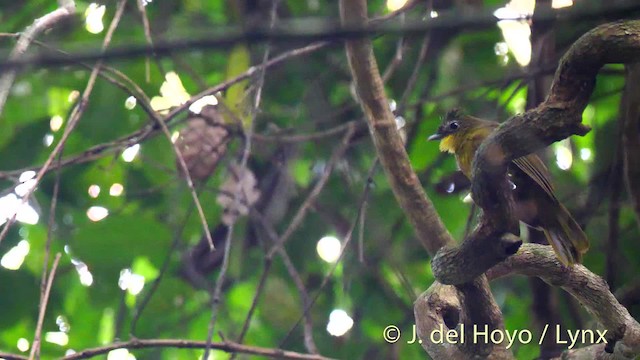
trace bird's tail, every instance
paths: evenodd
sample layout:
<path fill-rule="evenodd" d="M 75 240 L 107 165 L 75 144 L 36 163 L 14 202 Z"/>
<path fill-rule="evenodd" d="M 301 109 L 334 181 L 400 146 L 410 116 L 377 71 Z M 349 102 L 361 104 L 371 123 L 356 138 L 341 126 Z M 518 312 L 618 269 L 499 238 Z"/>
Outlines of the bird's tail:
<path fill-rule="evenodd" d="M 582 259 L 582 255 L 589 249 L 589 241 L 585 234 L 577 222 L 573 218 L 568 211 L 562 204 L 558 203 L 558 207 L 557 214 L 555 214 L 553 223 L 549 224 L 545 224 L 543 231 L 547 240 L 554 250 L 559 260 L 565 265 L 572 265 L 576 263 L 580 263 Z"/>

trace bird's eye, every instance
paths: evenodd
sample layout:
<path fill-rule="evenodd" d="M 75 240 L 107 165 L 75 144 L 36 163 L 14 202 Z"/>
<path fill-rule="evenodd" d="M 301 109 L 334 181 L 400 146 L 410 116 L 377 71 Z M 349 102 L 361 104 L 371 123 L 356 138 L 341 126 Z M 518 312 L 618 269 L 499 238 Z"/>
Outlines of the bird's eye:
<path fill-rule="evenodd" d="M 450 131 L 451 130 L 457 130 L 459 127 L 459 125 L 457 121 L 454 121 L 449 124 Z"/>

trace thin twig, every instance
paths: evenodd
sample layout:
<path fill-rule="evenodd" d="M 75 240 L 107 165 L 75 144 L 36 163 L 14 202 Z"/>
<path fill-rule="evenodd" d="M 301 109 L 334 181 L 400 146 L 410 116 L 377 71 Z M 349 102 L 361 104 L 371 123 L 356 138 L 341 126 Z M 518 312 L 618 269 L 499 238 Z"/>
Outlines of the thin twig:
<path fill-rule="evenodd" d="M 281 236 L 274 240 L 270 249 L 265 256 L 265 263 L 263 267 L 263 272 L 254 295 L 250 309 L 243 325 L 243 331 L 240 333 L 246 333 L 250 321 L 263 290 L 265 281 L 271 268 L 273 257 L 297 229 L 301 224 L 311 206 L 322 191 L 328 180 L 337 162 L 344 154 L 348 147 L 349 143 L 354 131 L 353 126 L 351 126 L 343 138 L 340 146 L 335 149 L 325 168 L 323 173 L 298 209 L 292 220 L 287 228 Z"/>
<path fill-rule="evenodd" d="M 333 169 L 338 160 L 342 157 L 344 153 L 347 149 L 354 132 L 354 127 L 352 125 L 344 136 L 341 143 L 333 153 L 329 161 L 325 167 L 323 173 L 310 193 L 302 204 L 287 228 L 276 244 L 274 244 L 267 254 L 267 257 L 272 258 L 278 250 L 278 248 L 284 245 L 301 224 L 309 209 L 319 195 L 326 184 Z"/>
<path fill-rule="evenodd" d="M 57 253 L 52 265 L 52 267 L 48 277 L 45 291 L 44 296 L 39 306 L 39 312 L 37 324 L 34 339 L 29 358 L 29 360 L 33 360 L 37 353 L 39 353 L 41 341 L 41 335 L 44 318 L 45 315 L 49 297 L 56 271 L 61 255 L 60 253 Z"/>
<path fill-rule="evenodd" d="M 310 300 L 303 281 L 293 263 L 284 248 L 280 248 L 279 253 L 288 272 L 297 288 L 301 298 L 303 309 L 311 306 Z M 303 330 L 305 347 L 309 353 L 317 354 L 318 350 L 313 337 L 313 325 L 310 313 L 309 312 L 303 313 L 304 325 Z"/>
<path fill-rule="evenodd" d="M 167 271 L 169 267 L 170 261 L 182 237 L 182 234 L 188 222 L 194 207 L 192 202 L 191 205 L 187 210 L 184 219 L 180 225 L 176 227 L 174 234 L 174 238 L 161 267 L 158 275 L 144 296 L 141 301 L 136 301 L 136 307 L 132 317 L 130 329 L 130 336 L 135 336 L 136 328 L 138 322 L 144 310 L 154 294 Z"/>
<path fill-rule="evenodd" d="M 201 225 L 209 245 L 211 251 L 215 251 L 215 246 L 209 230 L 209 226 L 203 209 L 198 196 L 187 164 L 183 156 L 181 151 L 176 143 L 172 141 L 172 136 L 165 121 L 153 117 L 155 123 L 159 126 L 166 137 L 175 154 L 190 192 L 190 194 L 197 210 Z"/>
<path fill-rule="evenodd" d="M 11 61 L 19 60 L 27 50 L 35 38 L 42 32 L 52 27 L 61 21 L 75 14 L 75 3 L 72 1 L 67 1 L 53 11 L 35 20 L 20 36 L 8 59 Z M 0 78 L 0 115 L 2 113 L 12 86 L 17 74 L 17 69 L 13 68 L 3 72 Z"/>
<path fill-rule="evenodd" d="M 290 337 L 302 319 L 304 319 L 319 297 L 321 295 L 324 288 L 329 282 L 343 257 L 346 249 L 350 242 L 354 231 L 358 223 L 358 220 L 364 209 L 372 187 L 372 181 L 367 181 L 362 195 L 360 199 L 356 216 L 349 229 L 341 246 L 340 254 L 328 273 L 324 278 L 315 294 L 309 303 L 304 307 L 303 312 L 296 322 L 280 342 L 279 347 L 283 347 L 286 342 Z M 372 178 L 373 174 L 377 168 L 377 162 L 375 162 L 369 170 L 368 179 Z"/>
<path fill-rule="evenodd" d="M 55 158 L 61 151 L 65 144 L 69 136 L 79 121 L 88 103 L 89 97 L 95 85 L 96 79 L 102 65 L 102 61 L 98 61 L 94 67 L 81 98 L 76 107 L 72 110 L 66 127 L 58 143 L 36 175 L 35 186 L 30 189 L 22 198 L 22 204 L 26 203 L 36 187 L 40 182 Z M 120 0 L 114 17 L 105 36 L 102 47 L 103 51 L 107 48 L 122 16 L 127 0 Z M 5 238 L 11 225 L 16 221 L 17 215 L 17 210 L 14 215 L 8 220 L 0 233 L 0 243 Z"/>
<path fill-rule="evenodd" d="M 45 250 L 43 262 L 43 268 L 41 277 L 40 298 L 39 306 L 42 307 L 47 295 L 47 286 L 48 270 L 50 255 L 50 250 L 53 237 L 53 230 L 55 226 L 55 216 L 58 197 L 60 182 L 60 175 L 61 169 L 57 169 L 56 173 L 52 197 L 50 206 L 47 230 L 47 236 L 45 246 Z M 61 160 L 62 154 L 62 150 L 58 156 L 58 164 Z M 39 349 L 36 349 L 36 356 L 39 356 Z"/>
<path fill-rule="evenodd" d="M 427 51 L 429 47 L 431 36 L 430 32 L 429 34 L 425 35 L 421 46 L 418 58 L 415 64 L 404 91 L 401 98 L 399 107 L 397 112 L 402 113 L 408 102 L 410 96 L 414 89 L 418 79 L 421 70 L 427 57 Z"/>
<path fill-rule="evenodd" d="M 189 100 L 182 105 L 173 109 L 164 119 L 165 122 L 169 122 L 188 109 L 191 104 L 202 97 L 218 93 L 239 82 L 247 79 L 255 75 L 258 71 L 265 70 L 278 65 L 294 57 L 302 56 L 313 52 L 329 44 L 325 42 L 318 42 L 310 45 L 285 52 L 271 59 L 265 64 L 252 67 L 244 73 L 217 85 L 191 97 Z M 148 139 L 157 134 L 159 129 L 150 125 L 111 142 L 101 144 L 91 147 L 80 154 L 63 160 L 61 166 L 85 163 L 101 157 L 103 154 L 121 150 L 132 145 Z M 37 170 L 46 172 L 56 168 L 50 168 L 50 164 L 46 162 L 40 167 L 28 167 L 24 169 L 0 172 L 0 179 L 15 177 L 27 170 Z"/>
<path fill-rule="evenodd" d="M 271 47 L 268 43 L 265 49 L 256 84 L 255 93 L 252 110 L 250 114 L 250 121 L 245 132 L 245 145 L 243 151 L 237 186 L 234 196 L 234 209 L 238 206 L 241 193 L 244 187 L 245 178 L 247 170 L 247 165 L 252 146 L 252 138 L 255 126 L 256 115 L 260 106 L 262 93 L 266 71 L 266 65 L 269 61 Z M 228 267 L 231 244 L 233 240 L 233 234 L 235 223 L 235 219 L 229 226 L 226 241 L 223 261 L 212 296 L 211 305 L 211 318 L 209 324 L 207 337 L 206 341 L 207 345 L 211 343 L 215 329 L 215 325 L 218 313 L 217 308 L 220 301 L 220 296 Z M 269 20 L 269 29 L 273 28 L 276 22 L 279 0 L 273 0 Z M 208 359 L 210 347 L 206 345 L 203 358 Z"/>
<path fill-rule="evenodd" d="M 407 46 L 404 37 L 401 37 L 397 42 L 396 47 L 396 51 L 391 61 L 386 68 L 382 77 L 384 84 L 388 81 L 399 66 L 402 62 Z M 404 16 L 401 17 L 404 18 Z"/>
<path fill-rule="evenodd" d="M 187 38 L 160 42 L 156 42 L 153 48 L 141 44 L 118 47 L 104 53 L 89 50 L 76 52 L 74 58 L 85 61 L 128 59 L 149 55 L 155 52 L 159 56 L 167 56 L 173 53 L 214 48 L 219 49 L 228 49 L 239 43 L 252 44 L 270 42 L 287 44 L 296 43 L 306 43 L 318 41 L 327 42 L 367 38 L 380 34 L 402 36 L 423 35 L 436 29 L 447 29 L 453 31 L 457 29 L 474 29 L 495 27 L 497 20 L 528 20 L 529 17 L 516 16 L 509 18 L 497 19 L 491 11 L 486 13 L 461 16 L 439 17 L 427 22 L 417 19 L 400 27 L 395 24 L 380 23 L 392 17 L 383 17 L 364 26 L 350 27 L 342 27 L 333 22 L 322 19 L 315 22 L 308 19 L 302 29 L 298 23 L 286 23 L 274 30 L 253 29 L 249 32 L 237 27 L 217 30 L 215 36 L 210 33 L 199 37 L 192 35 Z M 555 19 L 561 11 L 563 21 L 588 20 L 629 13 L 638 10 L 638 4 L 631 2 L 618 5 L 609 5 L 587 9 L 580 7 L 575 9 L 547 11 L 539 16 L 540 21 Z M 68 64 L 70 60 L 49 54 L 39 55 L 0 62 L 0 67 L 14 69 L 29 66 L 62 66 Z"/>
<path fill-rule="evenodd" d="M 150 48 L 153 49 L 154 45 L 153 39 L 151 33 L 150 26 L 146 10 L 146 6 L 144 4 L 144 0 L 136 0 L 137 6 L 139 11 L 141 15 L 145 37 L 146 40 Z M 165 74 L 162 64 L 160 60 L 156 55 L 156 53 L 152 51 L 152 56 L 156 59 L 156 63 L 161 73 Z M 150 71 L 149 60 L 147 57 L 146 62 L 146 81 L 150 83 Z"/>
<path fill-rule="evenodd" d="M 264 286 L 273 262 L 273 259 L 266 256 L 261 276 L 258 283 L 250 308 L 248 312 L 237 340 L 238 343 L 242 343 L 247 332 Z M 309 303 L 309 296 L 304 285 L 304 283 L 284 248 L 280 248 L 278 252 L 282 258 L 285 265 L 297 288 L 301 298 L 303 309 L 307 307 Z M 277 243 L 279 238 L 272 224 L 268 222 L 264 216 L 255 211 L 250 214 L 258 221 L 269 238 L 272 244 Z M 311 353 L 318 353 L 317 347 L 313 338 L 312 330 L 312 320 L 308 313 L 305 317 L 305 323 L 304 332 L 306 349 Z"/>
<path fill-rule="evenodd" d="M 244 321 L 239 336 L 238 334 L 237 343 L 242 343 L 247 332 L 258 303 L 261 294 L 264 289 L 265 284 L 273 263 L 273 259 L 265 257 L 263 267 L 251 304 Z"/>
<path fill-rule="evenodd" d="M 328 137 L 343 133 L 349 129 L 353 125 L 357 125 L 357 130 L 366 128 L 366 123 L 360 119 L 350 121 L 325 130 L 321 130 L 316 132 L 307 134 L 285 135 L 268 135 L 254 134 L 253 136 L 254 140 L 262 142 L 294 143 L 311 141 Z"/>
<path fill-rule="evenodd" d="M 209 344 L 203 341 L 199 341 L 176 339 L 148 339 L 142 340 L 138 339 L 134 339 L 126 342 L 119 342 L 104 346 L 84 350 L 64 357 L 62 360 L 75 360 L 86 359 L 101 355 L 117 349 L 170 348 L 197 349 L 203 349 L 208 346 L 211 348 L 229 353 L 240 353 L 259 356 L 267 358 L 297 360 L 328 360 L 330 359 L 319 355 L 298 353 L 292 351 L 243 345 L 228 341 L 220 342 L 216 342 Z"/>

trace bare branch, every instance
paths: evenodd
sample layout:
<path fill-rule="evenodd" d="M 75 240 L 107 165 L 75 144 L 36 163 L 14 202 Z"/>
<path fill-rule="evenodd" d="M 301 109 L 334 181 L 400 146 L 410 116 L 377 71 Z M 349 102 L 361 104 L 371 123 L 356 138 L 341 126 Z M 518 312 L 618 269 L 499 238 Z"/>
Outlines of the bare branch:
<path fill-rule="evenodd" d="M 131 349 L 158 348 L 204 349 L 208 344 L 204 341 L 198 341 L 175 339 L 147 339 L 143 340 L 136 339 L 126 342 L 120 342 L 100 347 L 85 350 L 66 356 L 61 360 L 73 360 L 86 359 L 107 353 L 113 350 L 122 348 Z M 240 353 L 260 356 L 270 358 L 297 360 L 328 360 L 330 359 L 319 355 L 297 353 L 292 351 L 251 346 L 238 344 L 233 342 L 226 341 L 224 342 L 214 342 L 209 344 L 210 348 L 230 353 Z"/>
<path fill-rule="evenodd" d="M 373 51 L 371 41 L 367 39 L 346 40 L 346 53 L 362 108 L 368 122 L 377 154 L 385 171 L 396 199 L 415 230 L 419 240 L 432 256 L 443 246 L 453 244 L 454 241 L 444 226 L 433 205 L 426 195 L 410 163 L 387 100 Z M 494 300 L 485 278 L 481 277 L 472 282 L 459 286 L 456 295 L 462 305 L 459 311 L 461 317 L 470 330 L 474 324 L 486 324 L 490 330 L 504 328 L 500 310 Z M 343 25 L 355 27 L 364 26 L 367 21 L 367 8 L 365 0 L 342 0 L 339 5 Z M 467 343 L 459 349 L 471 358 L 471 354 L 486 356 L 500 356 L 508 359 L 511 355 L 504 347 L 478 343 Z M 416 304 L 416 322 L 423 322 L 428 314 L 422 313 Z M 428 352 L 427 344 L 423 343 Z"/>
<path fill-rule="evenodd" d="M 99 61 L 94 67 L 81 98 L 78 103 L 71 113 L 66 127 L 58 143 L 49 156 L 42 167 L 38 172 L 36 176 L 36 185 L 40 183 L 44 175 L 64 146 L 69 136 L 74 129 L 81 117 L 88 103 L 90 94 L 93 90 L 98 74 L 102 65 L 102 61 Z M 107 48 L 121 18 L 127 0 L 120 0 L 118 4 L 116 12 L 103 41 L 103 51 Z M 5 224 L 0 234 L 0 243 L 5 238 L 12 224 L 16 221 L 17 211 Z M 22 198 L 22 203 L 26 203 L 37 186 L 33 186 Z"/>
<path fill-rule="evenodd" d="M 372 20 L 368 27 L 341 27 L 337 24 L 323 19 L 315 22 L 308 18 L 303 24 L 283 22 L 282 26 L 272 30 L 257 28 L 248 31 L 238 28 L 219 28 L 214 36 L 208 31 L 205 36 L 191 36 L 185 39 L 156 41 L 153 47 L 147 45 L 123 46 L 104 53 L 89 50 L 75 53 L 74 58 L 81 61 L 128 59 L 155 54 L 159 56 L 169 56 L 173 53 L 198 49 L 228 49 L 239 43 L 251 44 L 268 42 L 284 44 L 318 42 L 328 43 L 349 39 L 364 38 L 383 33 L 387 35 L 423 35 L 435 29 L 473 29 L 494 27 L 498 20 L 490 10 L 481 14 L 465 15 L 455 14 L 446 18 L 442 16 L 426 22 L 420 19 L 401 26 L 390 21 L 403 12 L 421 2 L 416 0 L 409 6 L 389 15 Z M 547 11 L 536 16 L 540 20 L 556 19 L 561 13 L 563 20 L 600 20 L 604 17 L 626 15 L 640 7 L 635 2 L 622 2 L 618 4 L 607 4 L 600 7 L 595 7 Z M 0 62 L 1 68 L 22 68 L 26 66 L 62 66 L 70 63 L 69 59 L 52 54 L 45 54 L 36 56 Z M 513 20 L 528 20 L 528 17 L 516 16 Z"/>
<path fill-rule="evenodd" d="M 561 287 L 575 297 L 599 322 L 607 331 L 606 339 L 608 343 L 606 347 L 607 352 L 613 352 L 615 359 L 634 359 L 640 352 L 640 325 L 618 301 L 610 291 L 607 283 L 582 265 L 578 264 L 568 268 L 563 266 L 558 260 L 550 247 L 537 244 L 524 244 L 516 254 L 489 270 L 488 277 L 493 279 L 510 274 L 517 274 L 539 277 L 551 285 Z M 599 346 L 597 358 L 610 355 L 604 354 L 605 346 Z"/>
<path fill-rule="evenodd" d="M 44 318 L 46 312 L 48 301 L 56 271 L 61 255 L 60 253 L 57 253 L 52 265 L 52 267 L 48 277 L 44 294 L 39 306 L 39 312 L 35 334 L 34 339 L 29 358 L 29 360 L 32 360 L 40 350 L 41 339 L 41 335 Z"/>
<path fill-rule="evenodd" d="M 388 101 L 385 96 L 383 85 L 373 53 L 370 40 L 361 39 L 346 41 L 347 55 L 363 110 L 365 114 L 371 131 L 378 156 L 390 182 L 395 196 L 414 228 L 423 246 L 433 255 L 441 247 L 446 244 L 453 244 L 453 240 L 439 218 L 433 205 L 427 197 L 417 177 L 410 164 L 402 141 L 396 128 L 395 119 L 389 107 Z M 366 25 L 366 4 L 356 5 L 362 1 L 347 2 L 341 1 L 341 16 L 345 25 L 356 27 Z"/>
<path fill-rule="evenodd" d="M 55 10 L 35 20 L 20 36 L 16 45 L 9 56 L 9 61 L 16 61 L 21 58 L 38 35 L 44 31 L 52 27 L 61 21 L 74 15 L 76 10 L 74 1 L 66 1 Z M 17 69 L 14 68 L 4 72 L 0 78 L 0 115 L 2 114 L 5 104 L 17 74 Z"/>
<path fill-rule="evenodd" d="M 575 42 L 562 59 L 555 76 L 549 96 L 541 105 L 522 114 L 512 117 L 487 139 L 480 147 L 474 161 L 472 192 L 473 199 L 484 211 L 480 225 L 472 235 L 464 241 L 460 248 L 443 250 L 431 263 L 437 279 L 448 284 L 459 284 L 471 280 L 515 252 L 517 245 L 505 246 L 504 242 L 495 240 L 505 238 L 503 234 L 512 231 L 518 222 L 510 208 L 512 202 L 510 188 L 504 184 L 507 166 L 511 160 L 541 149 L 554 142 L 575 134 L 584 136 L 590 129 L 581 123 L 583 110 L 587 105 L 595 84 L 595 77 L 602 66 L 608 63 L 625 63 L 640 60 L 640 21 L 630 21 L 602 25 L 590 31 Z M 469 261 L 475 264 L 473 268 L 468 267 Z M 472 248 L 484 250 L 473 253 Z"/>

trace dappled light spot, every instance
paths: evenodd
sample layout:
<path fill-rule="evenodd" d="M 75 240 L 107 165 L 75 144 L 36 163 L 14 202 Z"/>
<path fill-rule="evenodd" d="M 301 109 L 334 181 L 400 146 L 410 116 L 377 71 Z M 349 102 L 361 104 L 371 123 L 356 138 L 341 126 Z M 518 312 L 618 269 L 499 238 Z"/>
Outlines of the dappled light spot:
<path fill-rule="evenodd" d="M 55 332 L 47 332 L 45 335 L 45 341 L 54 344 L 61 346 L 65 346 L 69 343 L 69 338 L 67 334 L 63 332 L 59 331 Z"/>
<path fill-rule="evenodd" d="M 558 9 L 561 8 L 573 6 L 573 0 L 552 0 L 552 8 Z"/>
<path fill-rule="evenodd" d="M 91 286 L 93 283 L 93 277 L 86 264 L 82 261 L 71 256 L 71 262 L 74 266 L 79 276 L 80 283 L 84 286 Z M 68 245 L 64 245 L 64 250 L 66 254 L 71 255 L 71 249 Z"/>
<path fill-rule="evenodd" d="M 327 331 L 330 335 L 338 337 L 342 336 L 348 332 L 353 326 L 354 322 L 352 318 L 348 315 L 346 311 L 339 309 L 335 309 L 330 313 L 329 320 L 327 327 Z"/>
<path fill-rule="evenodd" d="M 95 222 L 100 221 L 107 217 L 109 213 L 107 209 L 101 206 L 91 206 L 87 211 L 87 216 L 90 220 Z"/>
<path fill-rule="evenodd" d="M 122 348 L 123 349 L 116 349 L 109 352 L 107 356 L 107 360 L 134 360 L 137 358 L 126 349 Z"/>
<path fill-rule="evenodd" d="M 0 260 L 0 266 L 1 266 L 9 270 L 18 270 L 23 263 L 30 250 L 30 243 L 26 240 L 21 240 L 18 244 L 10 249 Z"/>
<path fill-rule="evenodd" d="M 29 205 L 29 203 L 23 203 L 23 199 L 18 198 L 13 192 L 0 198 L 0 226 L 16 215 L 16 220 L 20 222 L 33 225 L 37 223 L 39 219 L 39 215 L 34 208 Z"/>
<path fill-rule="evenodd" d="M 56 318 L 56 323 L 58 326 L 59 327 L 59 331 L 66 333 L 68 333 L 70 329 L 70 326 L 66 317 L 62 315 L 58 315 Z"/>
<path fill-rule="evenodd" d="M 97 198 L 99 196 L 101 189 L 99 185 L 93 184 L 89 186 L 88 191 L 89 196 L 93 198 Z"/>
<path fill-rule="evenodd" d="M 31 170 L 21 173 L 21 174 L 18 181 L 22 183 L 32 179 L 37 175 L 35 171 Z"/>
<path fill-rule="evenodd" d="M 218 102 L 217 98 L 213 95 L 207 95 L 197 100 L 192 104 L 189 107 L 189 111 L 193 112 L 195 114 L 200 114 L 203 108 L 204 107 L 209 105 L 214 106 L 218 104 Z"/>
<path fill-rule="evenodd" d="M 584 161 L 591 161 L 592 159 L 592 153 L 591 149 L 587 148 L 582 148 L 580 151 L 580 158 Z"/>
<path fill-rule="evenodd" d="M 46 147 L 50 147 L 54 140 L 54 135 L 49 133 L 46 133 L 43 139 L 43 143 L 45 146 Z"/>
<path fill-rule="evenodd" d="M 341 242 L 336 237 L 332 236 L 325 236 L 318 241 L 316 249 L 318 254 L 321 259 L 329 263 L 334 263 L 339 259 L 341 250 Z"/>
<path fill-rule="evenodd" d="M 184 87 L 178 75 L 174 72 L 169 72 L 165 75 L 165 79 L 160 88 L 160 96 L 155 96 L 151 99 L 150 104 L 153 110 L 157 111 L 163 114 L 167 114 L 171 107 L 180 106 L 189 100 L 190 96 Z"/>
<path fill-rule="evenodd" d="M 37 183 L 36 179 L 29 179 L 17 185 L 14 190 L 16 194 L 20 197 L 23 197 L 33 190 L 36 187 Z"/>
<path fill-rule="evenodd" d="M 24 352 L 28 351 L 30 348 L 30 344 L 28 340 L 24 338 L 20 338 L 17 342 L 17 347 L 19 351 Z"/>
<path fill-rule="evenodd" d="M 73 103 L 77 100 L 80 95 L 80 93 L 78 90 L 74 90 L 70 92 L 67 100 L 68 100 L 69 103 Z"/>
<path fill-rule="evenodd" d="M 137 274 L 133 273 L 130 269 L 126 268 L 120 272 L 120 276 L 118 282 L 118 286 L 124 291 L 128 291 L 132 295 L 138 295 L 142 290 L 144 286 L 145 282 L 144 276 Z"/>
<path fill-rule="evenodd" d="M 77 272 L 79 276 L 80 282 L 82 285 L 87 287 L 92 285 L 93 283 L 93 277 L 87 266 L 84 262 L 72 258 L 72 264 L 74 265 Z"/>
<path fill-rule="evenodd" d="M 104 29 L 103 19 L 106 9 L 105 5 L 100 5 L 96 3 L 90 3 L 85 13 L 85 27 L 87 31 L 93 34 L 97 34 L 103 31 Z"/>
<path fill-rule="evenodd" d="M 117 197 L 122 195 L 124 188 L 122 184 L 118 183 L 113 183 L 109 190 L 109 194 L 112 196 Z"/>
<path fill-rule="evenodd" d="M 505 7 L 497 9 L 494 13 L 494 16 L 499 19 L 498 26 L 501 30 L 506 43 L 511 52 L 519 65 L 526 66 L 530 63 L 531 57 L 531 44 L 530 40 L 531 30 L 529 23 L 526 20 L 527 17 L 532 15 L 535 7 L 535 0 L 522 0 L 520 1 L 511 1 Z"/>
<path fill-rule="evenodd" d="M 133 96 L 129 96 L 125 101 L 125 107 L 127 110 L 131 110 L 134 109 L 137 104 L 137 99 Z"/>
<path fill-rule="evenodd" d="M 386 6 L 389 11 L 396 11 L 402 8 L 407 2 L 407 0 L 387 0 L 386 2 Z"/>
<path fill-rule="evenodd" d="M 140 144 L 136 144 L 134 145 L 129 147 L 122 152 L 122 159 L 126 162 L 132 162 L 136 157 L 140 149 Z"/>
<path fill-rule="evenodd" d="M 178 131 L 174 131 L 171 136 L 171 142 L 174 143 L 175 143 L 178 138 L 179 138 L 180 134 L 180 132 Z"/>
<path fill-rule="evenodd" d="M 437 11 L 433 10 L 431 11 L 430 12 L 430 17 L 433 18 L 437 18 L 439 15 Z"/>
<path fill-rule="evenodd" d="M 62 127 L 64 120 L 61 116 L 57 115 L 54 116 L 50 118 L 50 128 L 53 132 L 57 132 Z"/>
<path fill-rule="evenodd" d="M 555 154 L 557 167 L 563 170 L 568 170 L 571 168 L 573 161 L 573 156 L 569 141 L 570 140 L 566 139 L 559 142 L 554 145 Z"/>

